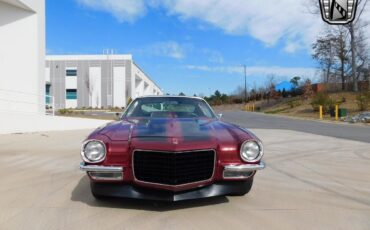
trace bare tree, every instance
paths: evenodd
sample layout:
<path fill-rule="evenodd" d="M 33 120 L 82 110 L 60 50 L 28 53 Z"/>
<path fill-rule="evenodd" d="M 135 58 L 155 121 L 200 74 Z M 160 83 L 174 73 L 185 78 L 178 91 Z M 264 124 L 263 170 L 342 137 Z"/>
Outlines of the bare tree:
<path fill-rule="evenodd" d="M 340 63 L 340 67 L 339 68 L 341 79 L 342 87 L 342 91 L 346 90 L 345 89 L 345 84 L 346 80 L 345 73 L 346 72 L 345 67 L 348 62 L 348 54 L 347 43 L 346 41 L 344 28 L 342 26 L 338 26 L 340 27 L 337 27 L 336 46 L 336 55 Z"/>
<path fill-rule="evenodd" d="M 361 35 L 361 30 L 369 25 L 369 23 L 362 18 L 363 12 L 365 11 L 368 1 L 369 0 L 358 0 L 358 8 L 357 13 L 356 20 L 349 23 L 349 24 L 342 26 L 337 26 L 344 28 L 348 31 L 349 39 L 349 44 L 351 56 L 351 60 L 350 65 L 353 84 L 353 91 L 358 91 L 358 63 L 359 41 L 358 37 Z M 320 5 L 317 0 L 313 5 L 311 0 L 308 9 L 309 13 L 316 14 L 320 14 Z M 343 68 L 341 72 L 342 81 L 343 83 L 344 73 Z M 345 35 L 343 40 L 346 40 L 347 35 Z M 339 34 L 342 36 L 345 34 L 341 33 Z M 342 87 L 343 89 L 343 84 Z"/>
<path fill-rule="evenodd" d="M 272 87 L 270 86 L 275 86 L 276 84 L 276 75 L 272 74 L 269 74 L 267 77 L 266 84 L 265 82 L 266 89 L 270 89 Z"/>
<path fill-rule="evenodd" d="M 357 15 L 357 19 L 348 24 L 347 27 L 349 31 L 350 35 L 351 43 L 350 41 L 351 47 L 351 63 L 352 71 L 353 87 L 353 91 L 357 92 L 358 90 L 358 84 L 357 65 L 356 61 L 357 57 L 358 41 L 356 37 L 358 34 L 355 33 L 359 30 L 360 30 L 368 25 L 368 23 L 361 23 L 360 19 L 365 9 L 368 2 L 368 0 L 359 0 L 358 2 L 359 10 L 359 14 Z"/>
<path fill-rule="evenodd" d="M 350 32 L 351 44 L 351 65 L 352 71 L 353 87 L 353 91 L 357 92 L 358 90 L 357 74 L 356 55 L 356 45 L 355 38 L 356 40 L 355 33 L 355 26 L 353 22 L 351 22 L 348 26 L 349 34 Z"/>
<path fill-rule="evenodd" d="M 361 76 L 365 76 L 362 78 L 366 78 L 365 77 L 368 71 L 367 66 L 368 68 L 370 58 L 369 55 L 369 47 L 367 43 L 366 42 L 366 38 L 363 32 L 363 30 L 362 29 L 359 33 L 357 43 L 357 54 L 358 58 L 357 63 L 358 68 L 357 69 L 357 80 L 365 80 L 365 79 L 361 79 Z"/>
<path fill-rule="evenodd" d="M 324 80 L 327 84 L 329 82 L 332 70 L 333 65 L 334 67 L 335 57 L 335 45 L 336 39 L 332 33 L 327 33 L 326 35 L 317 39 L 317 40 L 312 46 L 314 52 L 312 56 L 314 59 L 318 61 L 321 67 L 325 73 Z"/>
<path fill-rule="evenodd" d="M 303 87 L 302 85 L 303 90 L 303 94 L 302 96 L 303 100 L 307 100 L 309 98 L 313 95 L 312 83 L 310 79 L 306 79 L 304 82 Z"/>
<path fill-rule="evenodd" d="M 278 98 L 277 93 L 275 89 L 276 83 L 276 76 L 273 74 L 271 74 L 267 76 L 267 80 L 265 84 L 266 89 L 267 93 L 267 101 L 269 104 L 271 97 L 272 99 L 276 99 Z"/>
<path fill-rule="evenodd" d="M 240 86 L 237 87 L 237 88 L 233 93 L 236 97 L 242 99 L 244 96 L 244 87 Z"/>

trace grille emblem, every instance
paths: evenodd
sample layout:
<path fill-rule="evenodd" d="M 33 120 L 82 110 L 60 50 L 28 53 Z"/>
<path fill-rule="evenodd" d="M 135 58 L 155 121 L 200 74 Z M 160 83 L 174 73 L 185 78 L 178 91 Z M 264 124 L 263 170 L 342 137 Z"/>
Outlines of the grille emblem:
<path fill-rule="evenodd" d="M 177 138 L 172 138 L 172 142 L 174 145 L 178 145 L 179 142 Z"/>
<path fill-rule="evenodd" d="M 340 25 L 341 24 L 346 24 L 351 22 L 355 19 L 358 2 L 358 0 L 318 0 L 320 1 L 320 5 L 322 17 L 324 21 L 330 24 Z"/>

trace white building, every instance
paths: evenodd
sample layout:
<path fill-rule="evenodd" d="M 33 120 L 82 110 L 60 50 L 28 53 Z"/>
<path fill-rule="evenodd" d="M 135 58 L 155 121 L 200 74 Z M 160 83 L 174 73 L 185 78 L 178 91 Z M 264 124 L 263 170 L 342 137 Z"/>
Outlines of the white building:
<path fill-rule="evenodd" d="M 133 99 L 139 96 L 150 95 L 163 95 L 162 91 L 138 66 L 133 60 L 131 55 L 55 55 L 46 57 L 46 93 L 54 98 L 54 109 L 65 108 L 100 107 L 125 107 L 129 99 Z"/>
<path fill-rule="evenodd" d="M 45 54 L 45 4 L 44 0 L 0 0 L 0 96 L 0 112 L 43 114 L 45 109 L 45 98 L 43 94 L 45 86 L 44 71 L 45 62 L 44 58 Z"/>

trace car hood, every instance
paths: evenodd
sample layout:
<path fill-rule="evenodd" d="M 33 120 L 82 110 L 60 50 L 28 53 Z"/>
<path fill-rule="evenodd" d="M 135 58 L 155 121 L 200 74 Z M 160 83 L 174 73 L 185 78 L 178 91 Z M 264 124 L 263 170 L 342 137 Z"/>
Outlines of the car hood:
<path fill-rule="evenodd" d="M 183 141 L 191 141 L 195 140 L 214 141 L 216 140 L 226 142 L 237 141 L 241 138 L 246 138 L 251 137 L 246 131 L 241 129 L 236 126 L 214 119 L 160 119 L 156 118 L 156 119 L 136 119 L 120 121 L 111 123 L 101 129 L 99 133 L 104 135 L 115 141 L 127 141 L 131 139 L 146 139 L 146 140 L 166 138 L 177 138 Z"/>

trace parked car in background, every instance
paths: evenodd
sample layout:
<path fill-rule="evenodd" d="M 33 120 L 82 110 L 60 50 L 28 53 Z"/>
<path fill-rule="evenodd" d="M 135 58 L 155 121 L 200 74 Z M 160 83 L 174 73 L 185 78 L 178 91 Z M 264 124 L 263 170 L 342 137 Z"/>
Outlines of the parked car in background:
<path fill-rule="evenodd" d="M 216 115 L 208 104 L 202 98 L 162 96 L 150 96 L 135 99 L 127 108 L 119 121 L 110 123 L 93 131 L 82 144 L 81 154 L 83 161 L 80 166 L 81 170 L 86 171 L 91 181 L 91 192 L 98 199 L 106 196 L 167 201 L 176 201 L 227 195 L 244 195 L 250 191 L 256 171 L 263 169 L 266 165 L 261 161 L 263 154 L 263 146 L 260 140 L 252 133 L 244 128 L 224 122 Z"/>

